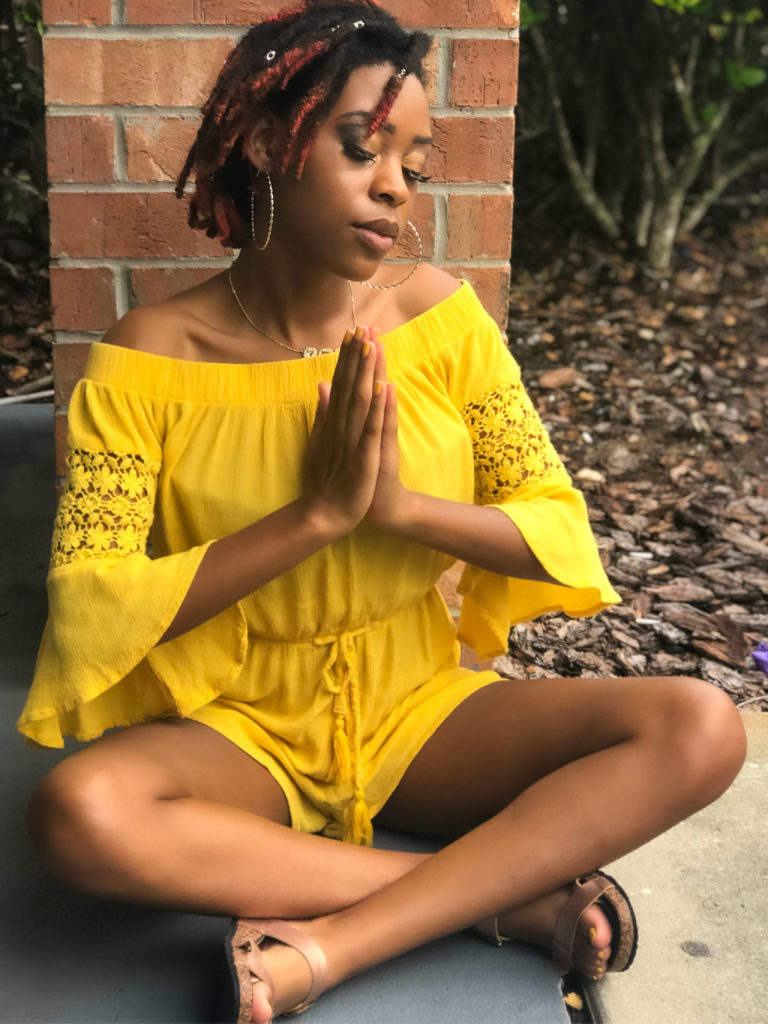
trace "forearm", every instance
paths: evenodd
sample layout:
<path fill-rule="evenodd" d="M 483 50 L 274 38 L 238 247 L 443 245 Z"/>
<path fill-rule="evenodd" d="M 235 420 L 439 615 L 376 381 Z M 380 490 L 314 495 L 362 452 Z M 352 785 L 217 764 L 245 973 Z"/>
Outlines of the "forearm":
<path fill-rule="evenodd" d="M 386 529 L 399 536 L 453 556 L 478 567 L 507 576 L 551 583 L 559 582 L 548 574 L 531 550 L 519 529 L 500 509 L 451 501 L 409 491 L 403 514 Z"/>
<path fill-rule="evenodd" d="M 333 531 L 325 518 L 312 512 L 304 502 L 299 499 L 241 530 L 210 545 L 175 617 L 159 643 L 169 641 L 208 620 L 267 583 L 293 568 L 305 559 L 337 538 L 339 533 Z"/>

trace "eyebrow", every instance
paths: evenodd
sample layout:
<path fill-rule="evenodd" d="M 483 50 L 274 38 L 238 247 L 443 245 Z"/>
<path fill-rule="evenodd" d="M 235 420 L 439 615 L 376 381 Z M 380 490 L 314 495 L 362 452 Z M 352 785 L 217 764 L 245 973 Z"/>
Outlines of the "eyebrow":
<path fill-rule="evenodd" d="M 372 115 L 370 111 L 360 110 L 346 113 L 337 118 L 338 121 L 360 117 L 366 119 L 370 122 Z M 432 146 L 434 138 L 426 136 L 414 136 L 412 142 L 418 145 Z M 397 130 L 389 121 L 380 126 L 382 130 L 386 131 L 389 135 L 395 135 Z"/>

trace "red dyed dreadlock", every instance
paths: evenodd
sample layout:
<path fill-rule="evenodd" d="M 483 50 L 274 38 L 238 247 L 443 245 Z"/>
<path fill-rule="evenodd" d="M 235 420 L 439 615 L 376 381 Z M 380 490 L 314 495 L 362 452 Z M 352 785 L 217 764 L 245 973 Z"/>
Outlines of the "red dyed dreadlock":
<path fill-rule="evenodd" d="M 407 74 L 413 73 L 424 83 L 423 61 L 432 39 L 424 31 L 408 32 L 373 0 L 304 0 L 251 28 L 230 54 L 206 103 L 202 106 L 203 121 L 176 183 L 175 196 L 182 198 L 189 175 L 194 170 L 195 188 L 189 204 L 189 226 L 205 230 L 210 237 L 219 237 L 223 245 L 241 247 L 247 239 L 246 225 L 250 184 L 249 165 L 241 147 L 247 132 L 261 111 L 268 110 L 286 121 L 288 142 L 282 154 L 281 169 L 285 173 L 292 165 L 299 179 L 322 122 L 336 102 L 352 72 L 359 67 L 389 63 L 399 70 L 389 78 L 367 128 L 370 136 L 385 122 Z"/>

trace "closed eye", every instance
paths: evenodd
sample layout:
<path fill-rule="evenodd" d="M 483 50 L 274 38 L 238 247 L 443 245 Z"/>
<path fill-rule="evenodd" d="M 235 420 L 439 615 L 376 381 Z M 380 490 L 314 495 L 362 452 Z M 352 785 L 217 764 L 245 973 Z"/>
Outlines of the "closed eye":
<path fill-rule="evenodd" d="M 358 162 L 370 162 L 376 159 L 376 154 L 370 152 L 352 143 L 347 142 L 343 144 L 343 151 L 349 158 Z M 413 182 L 425 183 L 431 180 L 431 175 L 425 175 L 410 168 L 404 167 L 403 172 L 406 179 Z"/>

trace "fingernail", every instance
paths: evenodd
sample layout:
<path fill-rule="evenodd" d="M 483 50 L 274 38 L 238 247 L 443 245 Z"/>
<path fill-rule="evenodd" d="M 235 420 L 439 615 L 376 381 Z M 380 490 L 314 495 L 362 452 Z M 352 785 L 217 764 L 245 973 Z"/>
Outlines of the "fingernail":
<path fill-rule="evenodd" d="M 367 356 L 371 349 L 371 345 L 369 341 L 365 341 L 363 345 L 362 350 L 362 355 L 363 357 Z"/>
<path fill-rule="evenodd" d="M 355 329 L 354 336 L 355 340 L 361 340 L 363 337 L 364 331 L 362 327 L 358 325 Z"/>
<path fill-rule="evenodd" d="M 383 381 L 377 380 L 374 386 L 374 395 L 380 395 L 384 387 Z"/>
<path fill-rule="evenodd" d="M 342 344 L 349 343 L 353 337 L 353 333 L 349 328 L 345 332 L 342 340 Z"/>

